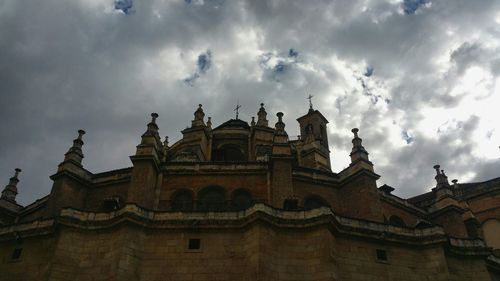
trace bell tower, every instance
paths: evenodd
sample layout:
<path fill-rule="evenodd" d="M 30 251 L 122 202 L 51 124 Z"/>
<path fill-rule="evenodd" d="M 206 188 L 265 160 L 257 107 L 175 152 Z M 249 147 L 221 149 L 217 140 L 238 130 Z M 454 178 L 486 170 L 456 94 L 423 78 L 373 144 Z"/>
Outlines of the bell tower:
<path fill-rule="evenodd" d="M 318 141 L 328 152 L 328 137 L 327 133 L 326 128 L 328 121 L 318 110 L 313 110 L 312 99 L 312 95 L 308 95 L 309 103 L 309 109 L 307 114 L 297 119 L 300 125 L 300 135 L 302 140 L 306 140 L 308 138 L 312 138 L 311 141 Z"/>
<path fill-rule="evenodd" d="M 327 128 L 328 120 L 317 110 L 313 109 L 312 100 L 313 96 L 309 95 L 309 109 L 307 114 L 297 119 L 300 127 L 300 138 L 303 145 L 302 157 L 304 165 L 316 168 L 323 168 L 330 169 L 330 163 Z"/>

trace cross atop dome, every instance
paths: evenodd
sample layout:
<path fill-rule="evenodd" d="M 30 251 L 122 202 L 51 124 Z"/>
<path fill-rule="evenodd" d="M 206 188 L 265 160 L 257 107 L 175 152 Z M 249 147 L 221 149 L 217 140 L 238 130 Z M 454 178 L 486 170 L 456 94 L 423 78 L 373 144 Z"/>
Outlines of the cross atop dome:
<path fill-rule="evenodd" d="M 239 110 L 241 107 L 240 103 L 239 105 L 239 100 L 238 98 L 236 106 L 234 110 L 236 113 L 236 120 L 240 119 L 239 118 Z"/>

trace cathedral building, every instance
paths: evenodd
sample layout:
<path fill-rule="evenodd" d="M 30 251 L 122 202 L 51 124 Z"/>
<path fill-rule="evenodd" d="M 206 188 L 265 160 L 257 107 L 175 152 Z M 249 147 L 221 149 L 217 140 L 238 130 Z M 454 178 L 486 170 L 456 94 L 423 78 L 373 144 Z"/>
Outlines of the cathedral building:
<path fill-rule="evenodd" d="M 23 192 L 21 170 L 17 169 L 2 192 L 0 202 L 0 280 L 273 280 L 412 280 L 473 281 L 500 280 L 500 177 L 483 182 L 467 183 L 451 182 L 439 165 L 429 166 L 429 175 L 437 181 L 431 191 L 406 200 L 391 193 L 396 189 L 387 185 L 377 186 L 378 175 L 357 129 L 353 128 L 351 164 L 342 171 L 331 171 L 327 128 L 328 120 L 311 105 L 307 113 L 297 119 L 300 130 L 299 139 L 290 140 L 280 111 L 270 121 L 262 103 L 256 115 L 249 124 L 237 117 L 215 127 L 199 105 L 190 126 L 182 131 L 183 138 L 172 144 L 161 139 L 156 121 L 158 115 L 154 113 L 132 156 L 130 167 L 96 173 L 86 170 L 82 164 L 85 131 L 81 130 L 51 178 L 53 182 L 51 193 L 26 206 L 16 204 L 16 194 Z"/>

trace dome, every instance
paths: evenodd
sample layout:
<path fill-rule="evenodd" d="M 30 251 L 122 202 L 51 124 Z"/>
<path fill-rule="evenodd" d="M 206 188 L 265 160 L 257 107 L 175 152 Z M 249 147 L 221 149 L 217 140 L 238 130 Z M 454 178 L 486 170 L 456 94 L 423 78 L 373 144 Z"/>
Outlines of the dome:
<path fill-rule="evenodd" d="M 242 120 L 238 119 L 231 119 L 227 121 L 214 129 L 214 130 L 225 129 L 243 129 L 247 130 L 251 128 L 250 127 L 248 123 Z"/>

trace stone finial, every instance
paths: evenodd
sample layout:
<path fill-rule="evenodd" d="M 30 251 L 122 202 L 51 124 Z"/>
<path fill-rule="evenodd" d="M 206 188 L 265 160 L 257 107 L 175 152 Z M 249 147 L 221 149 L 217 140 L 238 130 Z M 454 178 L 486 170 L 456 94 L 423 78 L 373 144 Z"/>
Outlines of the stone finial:
<path fill-rule="evenodd" d="M 15 168 L 15 173 L 14 178 L 18 179 L 18 176 L 19 174 L 22 170 L 19 168 Z"/>
<path fill-rule="evenodd" d="M 279 112 L 276 114 L 278 118 L 278 122 L 282 122 L 282 117 L 285 115 L 281 112 Z"/>
<path fill-rule="evenodd" d="M 197 119 L 198 120 L 203 118 L 204 117 L 204 113 L 202 108 L 202 104 L 199 104 L 197 109 L 194 114 L 195 114 L 195 119 Z"/>
<path fill-rule="evenodd" d="M 68 161 L 70 160 L 80 165 L 84 156 L 83 157 L 83 153 L 82 148 L 84 143 L 83 140 L 83 136 L 85 133 L 85 131 L 81 129 L 79 131 L 78 129 L 78 134 L 77 138 L 73 140 L 73 144 L 65 155 L 64 161 Z"/>
<path fill-rule="evenodd" d="M 261 103 L 260 106 L 261 106 L 257 114 L 257 121 L 256 125 L 259 126 L 263 126 L 267 127 L 268 126 L 267 113 L 265 110 L 264 105 L 264 103 Z"/>
<path fill-rule="evenodd" d="M 452 181 L 454 188 L 457 188 L 458 186 L 458 180 L 457 179 L 453 179 Z"/>
<path fill-rule="evenodd" d="M 278 121 L 275 125 L 275 127 L 276 131 L 281 133 L 286 131 L 283 129 L 285 128 L 285 124 L 283 122 L 282 117 L 285 115 L 281 112 L 279 112 L 275 115 L 278 117 Z"/>
<path fill-rule="evenodd" d="M 252 116 L 251 126 L 255 126 L 256 125 L 255 118 L 256 117 Z"/>
<path fill-rule="evenodd" d="M 156 113 L 151 113 L 151 121 L 147 124 L 147 128 L 146 132 L 141 136 L 143 137 L 147 137 L 152 136 L 156 137 L 158 134 L 158 127 L 156 123 L 156 119 L 157 119 L 159 115 Z M 159 135 L 158 138 L 159 140 Z"/>
<path fill-rule="evenodd" d="M 354 134 L 354 138 L 358 138 L 358 134 L 359 130 L 358 128 L 354 128 L 350 131 Z"/>
<path fill-rule="evenodd" d="M 197 109 L 194 113 L 194 120 L 192 120 L 192 127 L 194 127 L 205 126 L 204 119 L 205 114 L 202 108 L 202 104 L 199 104 Z"/>
<path fill-rule="evenodd" d="M 358 135 L 359 130 L 358 128 L 354 128 L 350 131 L 354 134 L 354 137 L 352 141 L 353 145 L 353 151 L 359 149 L 365 150 L 364 149 L 364 147 L 362 145 L 362 140 Z"/>
<path fill-rule="evenodd" d="M 352 141 L 353 146 L 352 150 L 350 154 L 351 159 L 351 163 L 353 163 L 361 159 L 363 159 L 367 161 L 369 161 L 368 153 L 362 144 L 362 140 L 358 135 L 359 130 L 358 128 L 354 128 L 350 131 L 354 134 Z"/>
<path fill-rule="evenodd" d="M 83 135 L 86 133 L 84 130 L 80 129 L 79 131 L 78 129 L 78 136 L 77 138 L 78 140 L 82 140 Z"/>
<path fill-rule="evenodd" d="M 159 115 L 156 113 L 151 113 L 151 117 L 152 117 L 151 123 L 157 124 L 156 123 L 156 119 L 157 119 Z"/>
<path fill-rule="evenodd" d="M 17 168 L 16 167 L 14 176 L 9 179 L 9 182 L 6 186 L 2 192 L 0 199 L 3 199 L 7 201 L 16 202 L 15 199 L 18 193 L 17 190 L 17 185 L 19 181 L 18 177 L 20 172 L 21 172 L 21 169 Z"/>
<path fill-rule="evenodd" d="M 440 170 L 440 165 L 437 164 L 432 167 L 436 170 L 436 174 L 439 175 L 440 175 L 440 171 L 439 168 Z"/>
<path fill-rule="evenodd" d="M 445 187 L 449 187 L 450 186 L 446 174 L 445 175 L 444 170 L 440 170 L 440 165 L 434 165 L 433 168 L 435 169 L 436 173 L 435 179 L 437 183 L 437 188 Z"/>
<path fill-rule="evenodd" d="M 165 138 L 163 144 L 163 156 L 162 160 L 165 162 L 167 159 L 168 152 L 169 148 L 168 136 L 165 136 Z"/>
<path fill-rule="evenodd" d="M 211 129 L 212 128 L 212 124 L 211 117 L 208 117 L 207 124 L 206 122 L 207 128 Z"/>
<path fill-rule="evenodd" d="M 169 141 L 168 140 L 168 136 L 165 136 L 164 142 L 163 143 L 164 147 L 168 147 Z"/>
<path fill-rule="evenodd" d="M 76 147 L 79 146 L 80 148 L 83 144 L 83 136 L 86 132 L 82 129 L 80 129 L 76 132 L 78 132 L 78 135 L 76 139 L 74 139 L 74 145 L 72 146 Z M 81 145 L 78 144 L 82 143 L 81 144 Z"/>

